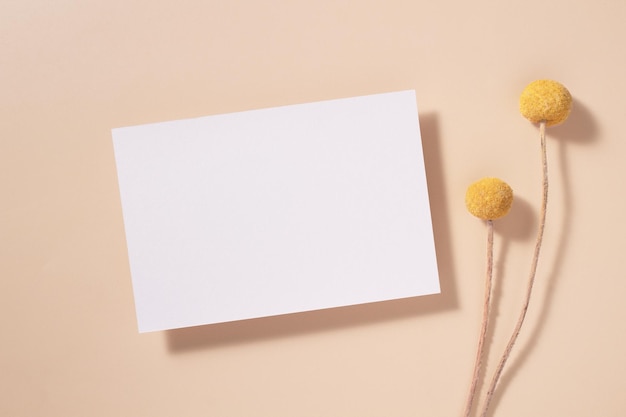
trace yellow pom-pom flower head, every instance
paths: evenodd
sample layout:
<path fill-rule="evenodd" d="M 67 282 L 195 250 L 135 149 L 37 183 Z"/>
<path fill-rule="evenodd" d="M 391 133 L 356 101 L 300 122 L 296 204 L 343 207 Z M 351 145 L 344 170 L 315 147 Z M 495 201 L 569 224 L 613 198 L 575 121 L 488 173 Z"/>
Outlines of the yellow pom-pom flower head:
<path fill-rule="evenodd" d="M 467 190 L 465 199 L 466 207 L 471 214 L 483 220 L 492 220 L 500 218 L 506 215 L 510 210 L 513 200 L 513 192 L 511 187 L 505 182 L 497 178 L 487 177 L 472 183 Z"/>
<path fill-rule="evenodd" d="M 569 91 L 561 84 L 555 81 L 549 80 L 536 80 L 526 86 L 521 95 L 519 105 L 521 114 L 530 121 L 534 123 L 545 121 L 547 126 L 554 126 L 563 123 L 570 114 L 572 106 L 572 97 Z"/>

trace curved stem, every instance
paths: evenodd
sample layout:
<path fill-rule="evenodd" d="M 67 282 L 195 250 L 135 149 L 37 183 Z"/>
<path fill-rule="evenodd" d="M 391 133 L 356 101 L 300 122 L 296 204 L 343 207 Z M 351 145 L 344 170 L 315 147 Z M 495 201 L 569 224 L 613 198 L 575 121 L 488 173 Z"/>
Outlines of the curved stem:
<path fill-rule="evenodd" d="M 525 300 L 516 325 L 495 372 L 492 380 L 486 395 L 486 399 L 481 413 L 481 417 L 486 417 L 489 406 L 491 402 L 500 377 L 514 345 L 518 337 L 526 315 L 531 297 L 542 243 L 545 224 L 548 195 L 548 177 L 546 143 L 545 133 L 546 121 L 540 121 L 540 131 L 543 177 L 543 193 L 538 234 L 536 240 L 535 248 L 528 281 Z"/>
<path fill-rule="evenodd" d="M 485 286 L 483 312 L 482 322 L 480 331 L 472 379 L 468 396 L 466 402 L 463 417 L 469 417 L 475 396 L 478 381 L 482 364 L 482 359 L 484 348 L 484 343 L 486 338 L 491 300 L 491 292 L 493 273 L 493 220 L 487 220 L 488 231 L 487 246 L 487 268 Z"/>

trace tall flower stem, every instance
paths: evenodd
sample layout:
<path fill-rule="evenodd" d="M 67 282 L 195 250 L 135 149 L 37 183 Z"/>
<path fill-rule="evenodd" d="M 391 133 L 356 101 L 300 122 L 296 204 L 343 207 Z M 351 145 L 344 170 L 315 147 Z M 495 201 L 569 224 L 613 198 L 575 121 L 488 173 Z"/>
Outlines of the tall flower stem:
<path fill-rule="evenodd" d="M 547 159 L 545 129 L 546 129 L 546 121 L 542 120 L 539 124 L 541 145 L 543 181 L 542 188 L 543 192 L 538 233 L 527 286 L 525 299 L 516 325 L 497 367 L 487 392 L 485 401 L 480 417 L 486 417 L 492 399 L 504 367 L 509 357 L 515 343 L 518 337 L 526 315 L 532 293 L 542 243 L 545 224 L 548 195 L 548 178 Z"/>
<path fill-rule="evenodd" d="M 488 326 L 491 301 L 491 290 L 493 278 L 493 220 L 487 220 L 487 225 L 488 229 L 487 236 L 487 268 L 485 284 L 484 297 L 483 314 L 481 327 L 479 335 L 473 374 L 469 392 L 467 398 L 463 415 L 465 417 L 469 417 L 471 412 L 472 407 L 480 374 L 484 349 L 484 344 L 486 337 Z"/>

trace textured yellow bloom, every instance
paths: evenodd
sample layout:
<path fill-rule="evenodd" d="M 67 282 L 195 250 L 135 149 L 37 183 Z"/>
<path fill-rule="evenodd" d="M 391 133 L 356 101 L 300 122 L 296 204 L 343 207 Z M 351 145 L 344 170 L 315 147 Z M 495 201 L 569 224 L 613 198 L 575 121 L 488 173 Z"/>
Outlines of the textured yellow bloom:
<path fill-rule="evenodd" d="M 465 199 L 467 209 L 470 213 L 479 218 L 486 220 L 493 220 L 505 216 L 509 211 L 511 207 L 513 199 L 513 192 L 510 186 L 505 182 L 497 178 L 487 177 L 475 182 L 468 187 Z"/>
<path fill-rule="evenodd" d="M 565 121 L 569 115 L 572 107 L 572 97 L 569 91 L 561 84 L 555 81 L 549 80 L 538 80 L 530 83 L 523 91 L 520 97 L 519 105 L 521 114 L 535 124 L 545 119 L 547 127 L 557 125 Z"/>

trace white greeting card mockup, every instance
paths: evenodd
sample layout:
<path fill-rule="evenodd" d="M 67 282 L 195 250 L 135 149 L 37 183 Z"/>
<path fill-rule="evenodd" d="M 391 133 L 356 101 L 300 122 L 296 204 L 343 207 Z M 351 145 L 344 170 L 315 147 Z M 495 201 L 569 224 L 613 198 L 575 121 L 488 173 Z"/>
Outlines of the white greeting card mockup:
<path fill-rule="evenodd" d="M 431 294 L 440 292 L 415 95 L 414 91 L 402 91 L 113 129 L 112 133 L 139 331 L 144 332 L 247 319 Z"/>

